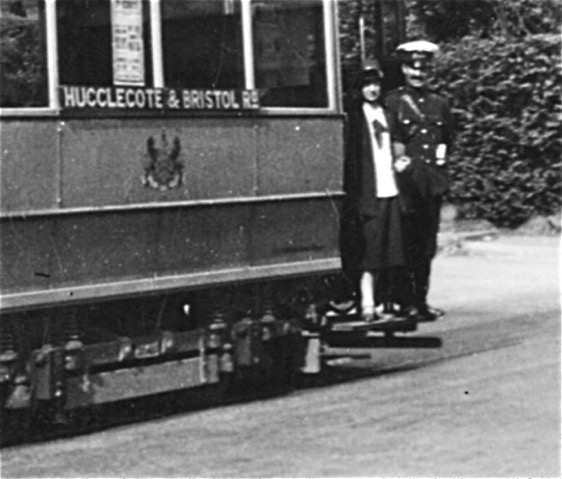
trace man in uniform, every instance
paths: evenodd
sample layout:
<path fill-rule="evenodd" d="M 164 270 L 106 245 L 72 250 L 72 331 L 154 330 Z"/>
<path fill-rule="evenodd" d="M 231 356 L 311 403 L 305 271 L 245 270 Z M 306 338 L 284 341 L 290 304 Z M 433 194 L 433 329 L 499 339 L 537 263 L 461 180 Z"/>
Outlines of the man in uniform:
<path fill-rule="evenodd" d="M 452 116 L 447 99 L 428 88 L 434 54 L 438 49 L 437 45 L 426 41 L 415 41 L 400 45 L 397 49 L 401 59 L 405 86 L 391 92 L 387 96 L 386 102 L 399 189 L 402 201 L 406 245 L 412 289 L 407 296 L 407 315 L 421 321 L 431 321 L 442 315 L 443 311 L 430 307 L 427 302 L 432 259 L 436 253 L 442 198 L 449 186 L 447 171 L 447 154 L 452 140 Z"/>

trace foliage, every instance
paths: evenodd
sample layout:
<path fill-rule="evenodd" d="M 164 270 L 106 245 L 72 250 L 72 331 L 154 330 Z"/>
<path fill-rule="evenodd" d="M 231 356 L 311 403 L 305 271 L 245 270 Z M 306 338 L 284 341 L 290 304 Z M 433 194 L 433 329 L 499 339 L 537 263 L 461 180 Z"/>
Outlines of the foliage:
<path fill-rule="evenodd" d="M 360 67 L 360 60 L 361 54 L 360 50 L 359 29 L 359 17 L 363 14 L 366 19 L 374 17 L 373 2 L 369 1 L 353 0 L 338 0 L 339 36 L 341 56 L 342 74 L 344 85 L 344 90 L 347 91 L 353 80 L 353 76 L 356 74 Z M 367 42 L 367 51 L 371 52 L 375 46 L 371 42 Z"/>
<path fill-rule="evenodd" d="M 397 14 L 397 0 L 385 0 L 384 2 L 375 2 L 371 0 L 338 0 L 339 32 L 342 73 L 344 91 L 348 94 L 360 69 L 361 55 L 359 24 L 360 17 L 364 22 L 365 57 L 370 58 L 377 58 L 386 70 L 386 75 L 383 81 L 383 88 L 395 87 L 398 79 L 400 81 L 399 62 L 395 48 L 402 40 L 401 35 L 404 28 L 397 28 L 398 19 Z M 384 40 L 378 29 L 377 22 L 383 20 Z M 380 8 L 375 8 L 377 3 Z"/>
<path fill-rule="evenodd" d="M 529 35 L 558 32 L 562 21 L 562 6 L 559 0 L 407 0 L 410 13 L 409 20 L 409 31 L 415 36 L 424 36 L 438 42 L 448 42 L 457 40 L 469 35 L 478 38 L 491 38 L 500 36 L 506 38 L 522 38 Z"/>
<path fill-rule="evenodd" d="M 449 95 L 453 100 L 457 129 L 456 147 L 450 159 L 450 168 L 453 178 L 449 199 L 460 207 L 464 217 L 486 219 L 500 226 L 517 226 L 536 214 L 551 214 L 560 209 L 562 194 L 562 129 L 562 74 L 560 52 L 561 44 L 559 35 L 530 35 L 519 41 L 501 38 L 483 39 L 468 37 L 461 42 L 445 45 L 437 66 L 436 78 L 441 90 Z"/>
<path fill-rule="evenodd" d="M 424 37 L 439 42 L 460 38 L 469 34 L 476 35 L 480 34 L 484 35 L 494 23 L 495 18 L 493 6 L 491 0 L 408 0 L 409 13 L 408 20 L 408 30 L 411 37 Z"/>
<path fill-rule="evenodd" d="M 341 55 L 341 62 L 344 67 L 357 63 L 360 55 L 359 50 L 360 50 L 358 26 L 358 20 L 360 13 L 360 6 L 358 1 L 352 1 L 338 0 L 339 36 Z"/>
<path fill-rule="evenodd" d="M 45 105 L 47 100 L 45 64 L 44 60 L 43 43 L 40 39 L 41 33 L 36 22 L 25 18 L 11 17 L 0 17 L 0 42 L 3 46 L 0 50 L 0 106 L 4 107 L 21 106 L 27 107 Z"/>
<path fill-rule="evenodd" d="M 405 0 L 408 7 L 407 28 L 408 39 L 425 38 L 440 43 L 443 52 L 437 58 L 435 82 L 438 89 L 452 98 L 458 135 L 450 159 L 452 186 L 448 200 L 459 206 L 460 213 L 466 218 L 490 221 L 499 226 L 517 226 L 533 216 L 550 214 L 560 211 L 562 194 L 562 130 L 562 87 L 560 27 L 562 23 L 562 3 L 557 0 Z M 360 11 L 370 16 L 372 0 L 339 0 L 340 36 L 344 81 L 356 67 L 359 54 L 357 23 Z"/>

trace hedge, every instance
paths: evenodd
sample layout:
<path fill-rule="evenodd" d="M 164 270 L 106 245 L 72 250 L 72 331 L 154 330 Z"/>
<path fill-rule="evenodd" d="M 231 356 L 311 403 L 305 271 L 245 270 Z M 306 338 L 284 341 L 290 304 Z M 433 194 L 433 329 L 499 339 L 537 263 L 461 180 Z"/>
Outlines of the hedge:
<path fill-rule="evenodd" d="M 44 43 L 40 40 L 42 33 L 36 21 L 17 17 L 0 17 L 0 41 L 2 45 L 0 52 L 0 107 L 24 107 L 43 106 L 47 104 L 47 88 L 45 59 L 45 53 L 42 49 Z"/>
<path fill-rule="evenodd" d="M 562 192 L 562 169 L 561 164 L 562 142 L 561 128 L 562 110 L 562 74 L 560 58 L 561 41 L 559 35 L 530 35 L 519 40 L 465 38 L 461 42 L 444 45 L 436 67 L 436 83 L 441 91 L 451 97 L 456 123 L 457 134 L 449 165 L 453 180 L 448 200 L 458 206 L 462 217 L 472 219 L 485 219 L 500 227 L 516 227 L 535 215 L 549 215 L 560 211 Z"/>

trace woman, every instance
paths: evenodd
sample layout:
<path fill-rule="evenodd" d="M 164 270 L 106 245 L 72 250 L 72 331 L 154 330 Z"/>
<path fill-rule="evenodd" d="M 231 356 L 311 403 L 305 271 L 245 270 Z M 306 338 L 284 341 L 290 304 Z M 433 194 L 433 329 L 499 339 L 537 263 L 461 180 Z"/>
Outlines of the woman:
<path fill-rule="evenodd" d="M 395 178 L 390 136 L 386 116 L 380 102 L 381 94 L 381 82 L 383 74 L 377 62 L 367 60 L 361 73 L 358 84 L 358 99 L 349 110 L 348 141 L 349 148 L 347 178 L 347 189 L 360 217 L 363 242 L 358 264 L 360 301 L 362 319 L 369 322 L 388 318 L 388 314 L 382 315 L 377 312 L 376 306 L 379 302 L 387 306 L 385 313 L 392 313 L 393 304 L 398 302 L 399 287 L 398 281 L 402 276 L 401 271 L 406 264 L 401 227 L 401 213 L 398 196 L 398 190 Z"/>

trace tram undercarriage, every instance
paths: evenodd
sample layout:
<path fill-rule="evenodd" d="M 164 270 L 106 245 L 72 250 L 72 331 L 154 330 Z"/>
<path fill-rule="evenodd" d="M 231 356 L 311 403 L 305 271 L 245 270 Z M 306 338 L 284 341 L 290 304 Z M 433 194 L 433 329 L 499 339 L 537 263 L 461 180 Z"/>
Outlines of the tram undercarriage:
<path fill-rule="evenodd" d="M 358 320 L 352 290 L 342 283 L 341 277 L 330 276 L 313 279 L 295 279 L 274 282 L 158 296 L 16 314 L 4 319 L 0 339 L 0 380 L 2 408 L 2 442 L 8 443 L 22 436 L 38 411 L 54 423 L 65 422 L 74 411 L 110 403 L 194 388 L 208 388 L 211 401 L 215 404 L 234 383 L 255 391 L 291 388 L 297 377 L 319 376 L 337 353 L 337 348 L 433 348 L 442 345 L 439 338 L 405 335 L 417 330 L 417 322 L 403 318 L 367 323 Z"/>

